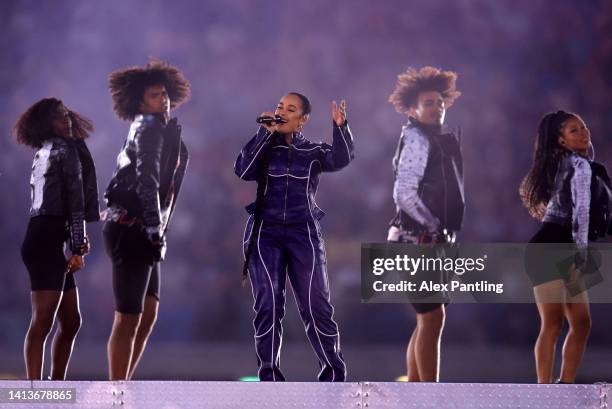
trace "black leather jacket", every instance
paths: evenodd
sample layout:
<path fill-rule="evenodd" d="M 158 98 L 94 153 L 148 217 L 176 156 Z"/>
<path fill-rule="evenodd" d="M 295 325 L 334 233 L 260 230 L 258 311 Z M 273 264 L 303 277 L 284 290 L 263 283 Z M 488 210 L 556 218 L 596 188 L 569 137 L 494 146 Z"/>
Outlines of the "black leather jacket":
<path fill-rule="evenodd" d="M 325 143 L 314 143 L 307 140 L 301 133 L 292 135 L 292 145 L 287 145 L 283 136 L 277 133 L 270 134 L 265 128 L 260 127 L 257 133 L 241 151 L 235 163 L 235 173 L 244 180 L 258 180 L 258 189 L 264 194 L 260 209 L 256 209 L 257 201 L 246 207 L 249 214 L 259 210 L 262 220 L 286 224 L 302 222 L 323 217 L 324 213 L 314 202 L 321 172 L 338 170 L 348 165 L 354 156 L 352 135 L 346 122 L 341 126 L 333 125 L 333 140 L 332 145 Z"/>
<path fill-rule="evenodd" d="M 166 124 L 163 115 L 159 114 L 137 115 L 131 124 L 127 138 L 117 159 L 117 167 L 105 193 L 106 202 L 111 211 L 119 209 L 127 211 L 127 217 L 142 223 L 148 231 L 158 231 L 162 236 L 167 227 L 176 202 L 185 172 L 188 160 L 187 148 L 181 138 L 181 128 L 175 117 Z M 117 213 L 107 213 L 106 220 L 116 221 Z"/>
<path fill-rule="evenodd" d="M 70 247 L 72 254 L 81 255 L 85 241 L 86 229 L 85 222 L 93 222 L 99 220 L 99 208 L 97 182 L 94 162 L 84 140 L 68 140 L 57 136 L 44 142 L 43 146 L 35 153 L 30 181 L 32 202 L 30 210 L 30 217 L 45 215 L 62 216 L 67 221 L 70 238 Z"/>
<path fill-rule="evenodd" d="M 569 153 L 564 156 L 559 165 L 555 178 L 550 198 L 542 222 L 550 222 L 559 224 L 567 227 L 571 226 L 573 239 L 579 248 L 585 248 L 589 241 L 605 235 L 609 227 L 609 219 L 610 201 L 612 197 L 610 190 L 610 180 L 603 165 L 593 162 L 575 153 Z"/>
<path fill-rule="evenodd" d="M 399 227 L 403 230 L 417 232 L 421 231 L 432 232 L 440 232 L 444 230 L 457 231 L 461 230 L 465 205 L 463 179 L 463 164 L 458 133 L 426 126 L 412 120 L 408 125 L 404 126 L 393 162 L 395 177 L 393 195 L 397 210 L 396 216 L 390 225 Z"/>

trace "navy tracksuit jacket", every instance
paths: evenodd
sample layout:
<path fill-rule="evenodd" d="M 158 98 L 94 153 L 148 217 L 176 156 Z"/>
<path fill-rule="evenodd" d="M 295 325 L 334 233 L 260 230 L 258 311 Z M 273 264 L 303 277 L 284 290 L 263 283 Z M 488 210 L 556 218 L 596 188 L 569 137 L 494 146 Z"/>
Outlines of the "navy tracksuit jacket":
<path fill-rule="evenodd" d="M 333 318 L 333 309 L 330 300 L 325 251 L 318 221 L 325 214 L 317 206 L 314 200 L 321 172 L 338 170 L 346 166 L 353 158 L 353 139 L 347 123 L 339 127 L 333 123 L 333 145 L 309 142 L 301 133 L 292 134 L 292 145 L 286 145 L 284 136 L 277 133 L 270 134 L 263 126 L 240 152 L 235 164 L 235 172 L 241 179 L 258 181 L 258 199 L 246 208 L 250 214 L 243 239 L 244 250 L 248 257 L 248 268 L 254 299 L 255 318 L 254 322 L 256 351 L 259 365 L 259 378 L 263 381 L 284 381 L 280 366 L 280 348 L 282 340 L 282 320 L 285 310 L 285 284 L 288 276 L 308 338 L 319 360 L 321 370 L 318 376 L 319 381 L 344 381 L 346 377 L 346 367 L 341 353 L 338 327 Z"/>

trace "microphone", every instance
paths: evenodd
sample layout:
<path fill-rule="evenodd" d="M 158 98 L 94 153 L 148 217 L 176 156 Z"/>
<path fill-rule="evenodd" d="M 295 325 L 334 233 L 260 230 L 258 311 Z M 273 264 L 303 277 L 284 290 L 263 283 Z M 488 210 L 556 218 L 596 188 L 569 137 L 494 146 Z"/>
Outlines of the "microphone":
<path fill-rule="evenodd" d="M 277 115 L 273 117 L 267 116 L 261 116 L 256 119 L 256 122 L 260 124 L 272 125 L 273 123 L 282 124 L 280 123 L 284 123 L 288 122 L 278 115 Z"/>

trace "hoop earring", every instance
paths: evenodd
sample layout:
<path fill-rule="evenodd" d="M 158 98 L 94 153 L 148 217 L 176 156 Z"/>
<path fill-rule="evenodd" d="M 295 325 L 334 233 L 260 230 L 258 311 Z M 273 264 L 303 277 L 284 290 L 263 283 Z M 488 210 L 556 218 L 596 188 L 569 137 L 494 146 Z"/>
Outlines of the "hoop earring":
<path fill-rule="evenodd" d="M 595 157 L 595 150 L 593 145 L 590 141 L 589 143 L 589 146 L 587 150 L 587 157 L 590 161 L 594 161 Z"/>

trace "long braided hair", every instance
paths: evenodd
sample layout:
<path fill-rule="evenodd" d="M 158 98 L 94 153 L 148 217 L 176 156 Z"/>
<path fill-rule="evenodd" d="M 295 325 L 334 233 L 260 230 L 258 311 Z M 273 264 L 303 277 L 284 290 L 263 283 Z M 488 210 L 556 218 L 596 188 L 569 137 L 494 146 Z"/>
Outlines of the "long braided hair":
<path fill-rule="evenodd" d="M 523 180 L 520 187 L 519 192 L 524 205 L 533 217 L 539 220 L 543 218 L 546 206 L 551 197 L 551 191 L 560 161 L 565 151 L 558 141 L 564 123 L 569 119 L 578 115 L 571 113 L 560 110 L 546 114 L 540 122 L 535 146 L 532 166 L 528 173 Z"/>

